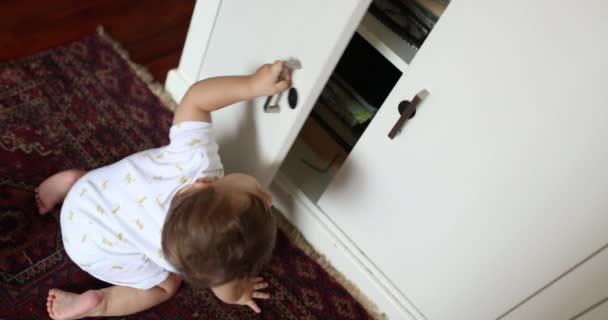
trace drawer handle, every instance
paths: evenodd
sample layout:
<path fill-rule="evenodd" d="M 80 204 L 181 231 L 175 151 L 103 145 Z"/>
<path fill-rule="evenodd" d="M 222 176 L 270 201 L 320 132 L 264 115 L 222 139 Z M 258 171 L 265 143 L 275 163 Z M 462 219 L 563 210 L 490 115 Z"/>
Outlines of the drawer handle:
<path fill-rule="evenodd" d="M 407 104 L 401 113 L 401 115 L 389 133 L 388 136 L 391 140 L 395 138 L 396 135 L 400 132 L 402 128 L 405 124 L 413 115 L 416 110 L 418 104 L 430 94 L 425 88 L 416 95 L 412 101 Z"/>

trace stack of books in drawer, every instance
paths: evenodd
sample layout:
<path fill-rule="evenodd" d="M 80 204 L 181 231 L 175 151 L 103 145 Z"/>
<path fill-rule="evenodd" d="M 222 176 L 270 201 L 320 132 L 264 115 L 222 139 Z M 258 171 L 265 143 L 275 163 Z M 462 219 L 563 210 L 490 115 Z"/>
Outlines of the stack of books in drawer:
<path fill-rule="evenodd" d="M 313 110 L 313 117 L 317 118 L 333 138 L 347 150 L 350 151 L 367 124 L 373 117 L 377 109 L 371 106 L 343 81 L 338 76 L 334 74 L 330 79 L 321 94 Z"/>
<path fill-rule="evenodd" d="M 420 47 L 451 0 L 374 0 L 369 10 L 373 14 L 396 33 L 414 46 L 418 48 Z"/>

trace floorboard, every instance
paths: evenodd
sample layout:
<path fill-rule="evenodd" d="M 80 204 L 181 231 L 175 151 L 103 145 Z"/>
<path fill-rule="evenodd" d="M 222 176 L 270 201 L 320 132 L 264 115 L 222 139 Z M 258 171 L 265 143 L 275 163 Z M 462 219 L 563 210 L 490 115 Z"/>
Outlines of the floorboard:
<path fill-rule="evenodd" d="M 121 43 L 129 52 L 132 60 L 147 67 L 158 81 L 164 82 L 167 72 L 178 65 L 194 6 L 195 0 L 168 1 L 164 0 L 51 0 L 47 1 L 23 0 L 1 0 L 0 5 L 0 62 L 31 54 L 72 41 L 95 32 L 98 25 L 102 25 L 110 35 Z"/>

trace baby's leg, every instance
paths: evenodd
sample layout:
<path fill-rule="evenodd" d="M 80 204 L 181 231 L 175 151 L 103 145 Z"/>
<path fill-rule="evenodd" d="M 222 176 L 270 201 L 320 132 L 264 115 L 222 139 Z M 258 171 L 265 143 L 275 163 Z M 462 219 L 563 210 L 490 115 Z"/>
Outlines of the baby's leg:
<path fill-rule="evenodd" d="M 85 171 L 73 169 L 60 172 L 44 180 L 36 190 L 36 198 L 40 214 L 45 214 L 54 208 L 58 203 L 62 202 L 70 189 L 81 176 L 85 174 Z"/>
<path fill-rule="evenodd" d="M 121 316 L 133 314 L 148 309 L 161 303 L 172 297 L 177 291 L 181 283 L 181 279 L 176 274 L 171 274 L 166 280 L 154 287 L 147 290 L 143 290 L 122 286 L 114 286 L 98 290 L 90 290 L 82 294 L 71 293 L 56 289 L 50 289 L 47 304 L 47 310 L 51 318 L 56 320 L 73 319 L 77 319 L 85 317 L 102 316 Z"/>

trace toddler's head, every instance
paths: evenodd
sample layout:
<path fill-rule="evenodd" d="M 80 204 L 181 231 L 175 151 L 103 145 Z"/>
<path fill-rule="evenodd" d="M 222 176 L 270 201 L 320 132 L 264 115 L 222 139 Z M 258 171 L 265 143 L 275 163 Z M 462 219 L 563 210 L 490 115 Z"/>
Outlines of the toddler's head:
<path fill-rule="evenodd" d="M 162 231 L 162 246 L 165 257 L 182 275 L 186 281 L 195 287 L 214 287 L 236 279 L 257 276 L 262 266 L 269 261 L 274 247 L 276 232 L 276 221 L 270 210 L 271 200 L 269 195 L 264 191 L 253 177 L 240 174 L 231 174 L 216 180 L 208 179 L 200 179 L 195 183 L 182 189 L 174 198 Z"/>

